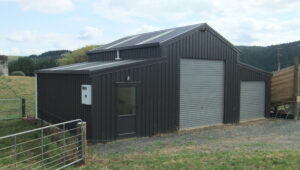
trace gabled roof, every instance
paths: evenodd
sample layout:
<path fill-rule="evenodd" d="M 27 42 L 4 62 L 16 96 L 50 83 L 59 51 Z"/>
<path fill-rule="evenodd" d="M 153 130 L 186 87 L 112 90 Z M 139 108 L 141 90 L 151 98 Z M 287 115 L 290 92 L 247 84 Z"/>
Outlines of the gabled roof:
<path fill-rule="evenodd" d="M 203 25 L 205 24 L 194 24 L 196 25 L 192 25 L 186 26 L 173 28 L 157 31 L 140 34 L 128 36 L 117 40 L 100 47 L 94 49 L 88 52 L 90 53 L 99 52 L 103 51 L 119 49 L 127 47 L 138 46 L 145 46 L 149 45 L 158 44 L 165 42 L 180 35 L 190 31 Z"/>

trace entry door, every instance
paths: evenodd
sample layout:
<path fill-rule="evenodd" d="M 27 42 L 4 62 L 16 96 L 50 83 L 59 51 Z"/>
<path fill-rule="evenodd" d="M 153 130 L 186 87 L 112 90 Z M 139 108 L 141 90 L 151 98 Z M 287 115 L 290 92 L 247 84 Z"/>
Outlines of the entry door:
<path fill-rule="evenodd" d="M 181 59 L 180 66 L 180 129 L 196 128 L 197 127 L 214 125 L 223 123 L 224 103 L 224 74 L 225 66 L 223 61 L 212 60 L 190 59 Z"/>
<path fill-rule="evenodd" d="M 138 88 L 137 84 L 118 84 L 117 89 L 117 103 L 118 127 L 118 138 L 128 137 L 135 136 L 136 134 L 136 125 L 137 105 Z"/>

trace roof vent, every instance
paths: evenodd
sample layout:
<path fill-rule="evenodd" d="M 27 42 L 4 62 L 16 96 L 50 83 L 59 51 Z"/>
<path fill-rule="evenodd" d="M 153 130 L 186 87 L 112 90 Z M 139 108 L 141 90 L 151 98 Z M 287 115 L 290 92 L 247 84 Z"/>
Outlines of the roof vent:
<path fill-rule="evenodd" d="M 117 58 L 116 56 L 115 60 L 121 60 L 120 56 L 119 55 L 119 50 L 117 50 Z"/>

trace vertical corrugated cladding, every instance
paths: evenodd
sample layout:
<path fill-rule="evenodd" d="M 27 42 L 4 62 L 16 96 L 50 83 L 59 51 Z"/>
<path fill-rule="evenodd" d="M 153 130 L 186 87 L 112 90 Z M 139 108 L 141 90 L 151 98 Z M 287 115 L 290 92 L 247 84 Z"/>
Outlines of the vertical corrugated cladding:
<path fill-rule="evenodd" d="M 81 84 L 90 84 L 90 80 L 89 75 L 62 74 L 48 73 L 38 73 L 37 76 L 38 112 L 38 117 L 51 123 L 56 123 L 76 119 L 81 119 L 87 122 L 88 134 L 87 134 L 89 139 L 91 136 L 91 118 L 90 112 L 91 110 L 91 106 L 81 104 Z"/>
<path fill-rule="evenodd" d="M 136 120 L 137 124 L 137 136 L 150 136 L 159 133 L 167 132 L 176 129 L 176 124 L 171 124 L 171 120 L 175 115 L 167 109 L 171 106 L 166 99 L 169 94 L 167 83 L 168 81 L 166 71 L 167 64 L 165 59 L 162 60 L 140 63 L 134 66 L 118 68 L 113 68 L 104 72 L 92 74 L 91 79 L 93 87 L 93 104 L 92 109 L 93 117 L 92 115 L 93 127 L 93 139 L 96 141 L 105 142 L 113 140 L 117 138 L 117 129 L 116 96 L 116 90 L 117 82 L 139 82 L 139 95 L 140 97 Z M 127 80 L 127 76 L 130 76 L 130 81 Z"/>
<path fill-rule="evenodd" d="M 168 78 L 167 85 L 168 89 L 167 89 L 170 94 L 168 101 L 171 101 L 168 104 L 169 108 L 172 112 L 176 113 L 176 120 L 172 120 L 171 124 L 175 121 L 177 126 L 179 126 L 179 102 L 180 94 L 179 90 L 180 80 L 180 58 L 206 59 L 207 60 L 223 60 L 225 63 L 225 67 L 224 102 L 224 123 L 237 123 L 239 120 L 239 87 L 237 69 L 237 61 L 238 51 L 236 50 L 225 40 L 217 33 L 213 30 L 208 27 L 205 31 L 198 29 L 195 30 L 182 35 L 177 38 L 168 42 L 162 44 L 163 51 L 163 55 L 168 56 L 168 68 L 167 72 Z"/>
<path fill-rule="evenodd" d="M 125 59 L 130 59 L 147 58 L 151 58 L 160 57 L 160 48 L 157 46 L 153 46 L 155 47 L 147 47 L 131 49 L 127 49 L 119 50 L 119 54 L 120 58 Z M 92 53 L 88 54 L 88 61 L 100 61 L 113 60 L 117 57 L 117 53 L 115 49 L 114 51 L 107 51 L 96 53 Z"/>
<path fill-rule="evenodd" d="M 89 62 L 98 61 L 114 60 L 117 57 L 116 52 L 117 51 L 105 51 L 107 52 L 96 53 L 92 53 L 88 54 L 88 60 Z"/>
<path fill-rule="evenodd" d="M 238 64 L 239 73 L 239 77 L 240 81 L 264 81 L 265 83 L 265 94 L 265 117 L 270 117 L 270 112 L 271 94 L 271 82 L 272 74 L 252 67 L 241 63 Z"/>

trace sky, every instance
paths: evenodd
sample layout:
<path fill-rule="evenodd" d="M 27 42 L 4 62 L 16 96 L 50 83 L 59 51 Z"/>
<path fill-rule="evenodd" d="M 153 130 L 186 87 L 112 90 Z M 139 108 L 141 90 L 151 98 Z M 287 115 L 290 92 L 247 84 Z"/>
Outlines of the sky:
<path fill-rule="evenodd" d="M 300 40 L 300 0 L 0 0 L 0 54 L 9 55 L 22 55 L 39 54 L 46 51 L 63 49 L 72 50 L 88 45 L 98 45 L 108 43 L 124 36 L 140 33 L 205 22 L 235 45 L 256 45 L 265 46 L 295 41 Z"/>

